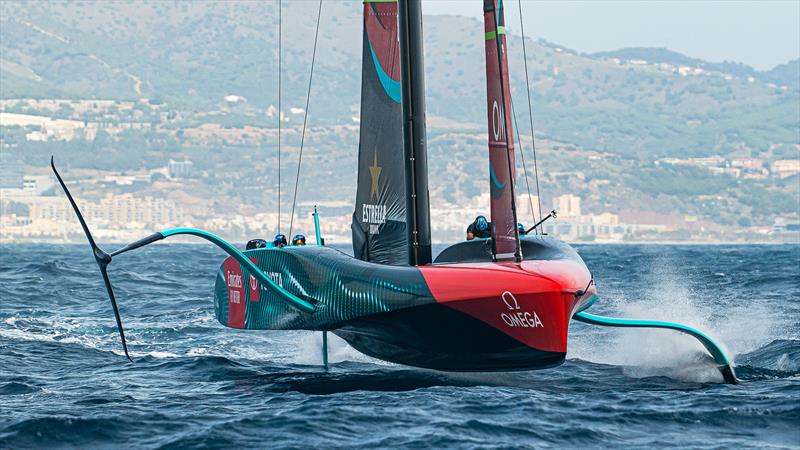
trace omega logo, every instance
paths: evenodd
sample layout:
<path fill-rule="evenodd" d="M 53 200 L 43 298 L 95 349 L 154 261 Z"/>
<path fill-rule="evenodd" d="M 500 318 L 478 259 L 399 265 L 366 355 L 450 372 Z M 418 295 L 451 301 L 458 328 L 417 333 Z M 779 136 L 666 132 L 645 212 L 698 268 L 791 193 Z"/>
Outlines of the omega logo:
<path fill-rule="evenodd" d="M 501 296 L 501 300 L 511 312 L 507 313 L 501 313 L 500 316 L 504 323 L 510 327 L 515 328 L 521 327 L 524 328 L 535 328 L 540 327 L 544 328 L 543 324 L 536 312 L 520 311 L 520 307 L 518 302 L 514 295 L 509 291 L 505 291 Z"/>

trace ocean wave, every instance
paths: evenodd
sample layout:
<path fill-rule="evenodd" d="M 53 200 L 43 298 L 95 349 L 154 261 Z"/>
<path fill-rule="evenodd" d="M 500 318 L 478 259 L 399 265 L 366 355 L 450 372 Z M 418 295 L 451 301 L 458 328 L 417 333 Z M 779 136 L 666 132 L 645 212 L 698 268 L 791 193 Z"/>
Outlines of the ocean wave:
<path fill-rule="evenodd" d="M 668 446 L 694 448 L 747 447 L 796 447 L 800 412 L 800 358 L 798 269 L 786 262 L 800 247 L 767 253 L 761 247 L 585 246 L 579 247 L 599 283 L 600 301 L 591 309 L 599 314 L 671 320 L 699 327 L 725 344 L 743 384 L 733 386 L 721 384 L 716 366 L 693 339 L 675 332 L 607 329 L 572 323 L 568 359 L 562 366 L 546 370 L 496 373 L 443 373 L 390 364 L 365 357 L 329 332 L 329 368 L 321 367 L 321 333 L 230 330 L 217 322 L 212 310 L 213 278 L 224 255 L 203 246 L 164 245 L 128 254 L 113 263 L 112 275 L 134 364 L 124 357 L 113 314 L 88 246 L 10 246 L 0 259 L 0 448 L 63 447 L 83 448 L 292 447 L 438 447 L 447 448 L 524 447 Z"/>

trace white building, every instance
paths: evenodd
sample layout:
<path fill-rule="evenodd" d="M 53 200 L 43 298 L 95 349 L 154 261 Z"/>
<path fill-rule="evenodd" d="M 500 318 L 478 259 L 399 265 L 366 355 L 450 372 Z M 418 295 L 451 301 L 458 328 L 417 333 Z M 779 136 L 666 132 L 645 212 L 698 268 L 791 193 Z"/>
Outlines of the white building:
<path fill-rule="evenodd" d="M 191 161 L 187 160 L 181 161 L 177 161 L 170 159 L 168 163 L 168 173 L 170 178 L 185 178 L 190 176 L 193 164 Z"/>
<path fill-rule="evenodd" d="M 552 205 L 560 217 L 581 217 L 581 201 L 580 197 L 570 194 L 565 194 L 555 198 Z"/>

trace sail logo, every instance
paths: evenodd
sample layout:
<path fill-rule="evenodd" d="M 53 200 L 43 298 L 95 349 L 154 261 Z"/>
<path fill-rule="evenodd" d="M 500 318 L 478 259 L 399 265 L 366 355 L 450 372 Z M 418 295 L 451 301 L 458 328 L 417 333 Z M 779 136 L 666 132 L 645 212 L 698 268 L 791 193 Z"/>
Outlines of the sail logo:
<path fill-rule="evenodd" d="M 380 231 L 380 225 L 386 222 L 386 206 L 382 204 L 362 204 L 362 223 L 369 224 L 369 235 L 377 235 Z M 380 179 L 382 167 L 378 165 L 377 151 L 374 151 L 373 165 L 369 167 L 371 181 L 370 194 L 370 200 L 380 200 Z"/>
<path fill-rule="evenodd" d="M 385 223 L 386 219 L 386 206 L 381 204 L 362 204 L 362 220 L 364 223 L 375 224 L 381 224 Z"/>
<path fill-rule="evenodd" d="M 526 311 L 522 311 L 518 302 L 514 295 L 509 291 L 505 291 L 501 296 L 501 300 L 510 311 L 509 313 L 501 313 L 500 317 L 503 322 L 510 327 L 515 328 L 535 328 L 540 327 L 544 328 L 544 325 L 535 311 L 530 312 Z"/>
<path fill-rule="evenodd" d="M 379 234 L 379 225 L 386 223 L 386 216 L 387 210 L 386 205 L 378 204 L 362 204 L 362 222 L 368 224 L 370 229 L 369 234 Z"/>
<path fill-rule="evenodd" d="M 492 129 L 494 141 L 505 141 L 506 137 L 506 122 L 504 112 L 500 108 L 496 100 L 492 104 Z"/>
<path fill-rule="evenodd" d="M 382 167 L 378 165 L 377 156 L 377 151 L 375 151 L 373 165 L 368 167 L 369 169 L 371 180 L 370 198 L 379 198 L 380 192 L 379 186 L 380 176 L 382 171 Z"/>

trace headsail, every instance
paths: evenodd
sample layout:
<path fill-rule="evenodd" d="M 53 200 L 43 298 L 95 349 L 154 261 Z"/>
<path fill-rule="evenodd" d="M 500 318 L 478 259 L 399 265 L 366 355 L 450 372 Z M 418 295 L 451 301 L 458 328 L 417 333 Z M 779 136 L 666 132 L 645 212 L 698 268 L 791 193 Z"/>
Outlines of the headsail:
<path fill-rule="evenodd" d="M 375 1 L 365 0 L 363 5 L 364 11 L 360 131 L 357 196 L 352 226 L 354 254 L 356 258 L 381 264 L 404 265 L 408 264 L 408 254 L 406 230 L 406 188 L 402 122 L 399 49 L 398 36 L 398 5 L 396 1 Z"/>
<path fill-rule="evenodd" d="M 515 164 L 508 68 L 502 0 L 484 0 L 485 43 L 486 59 L 487 100 L 489 143 L 489 164 L 493 249 L 495 258 L 499 260 L 517 259 L 521 256 L 518 236 L 514 194 Z"/>

